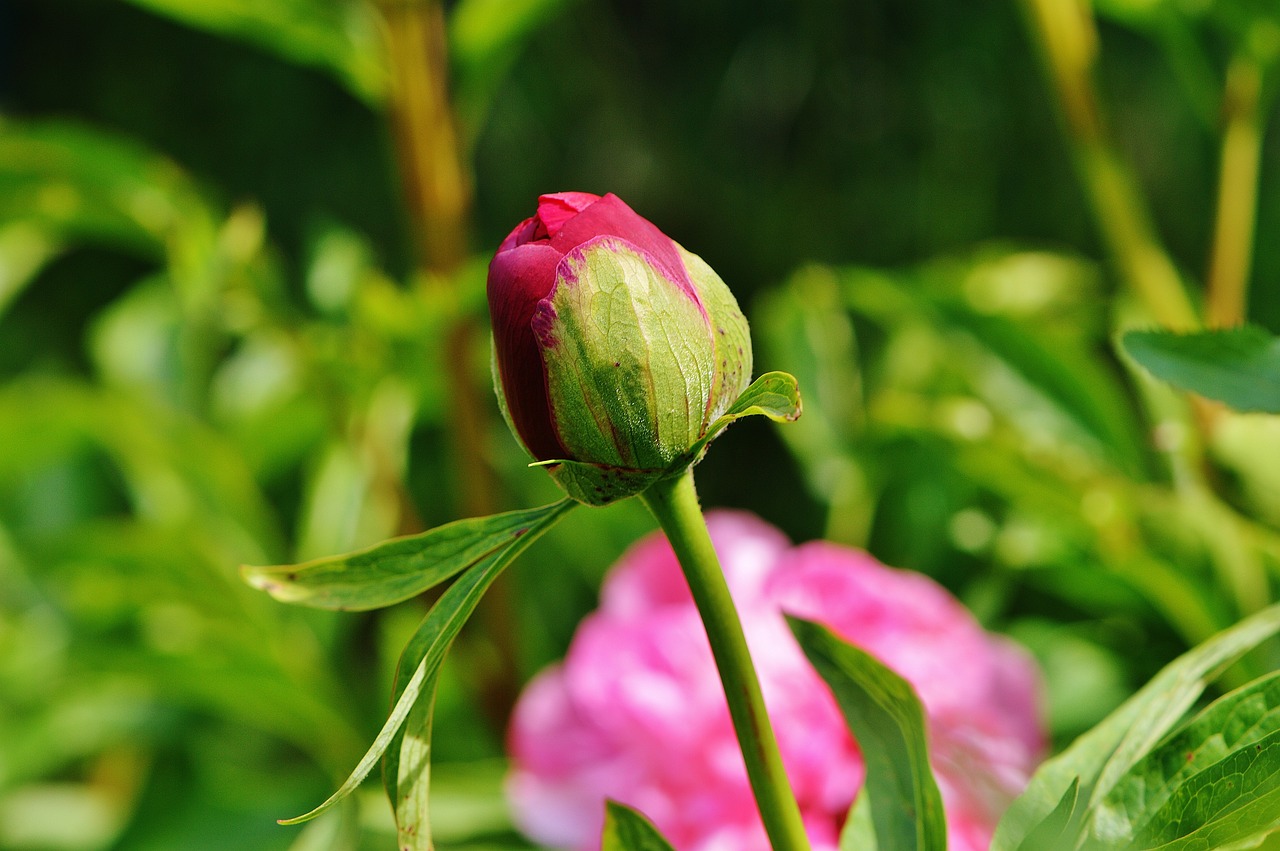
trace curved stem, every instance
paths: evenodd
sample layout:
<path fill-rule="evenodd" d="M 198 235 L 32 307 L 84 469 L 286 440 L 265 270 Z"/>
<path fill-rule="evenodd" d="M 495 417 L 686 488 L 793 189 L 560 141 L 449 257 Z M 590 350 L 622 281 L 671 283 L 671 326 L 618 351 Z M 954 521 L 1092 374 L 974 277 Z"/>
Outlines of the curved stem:
<path fill-rule="evenodd" d="M 702 516 L 691 467 L 679 476 L 656 483 L 640 497 L 662 526 L 682 567 L 705 628 L 724 690 L 752 789 L 769 839 L 775 851 L 806 851 L 809 847 L 797 804 L 784 769 L 740 621 Z"/>

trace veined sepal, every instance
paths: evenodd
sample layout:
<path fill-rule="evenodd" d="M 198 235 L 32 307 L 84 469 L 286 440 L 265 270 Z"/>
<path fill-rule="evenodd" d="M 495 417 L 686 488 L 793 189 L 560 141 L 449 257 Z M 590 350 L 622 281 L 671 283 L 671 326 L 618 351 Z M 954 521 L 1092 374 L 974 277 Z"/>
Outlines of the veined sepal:
<path fill-rule="evenodd" d="M 570 460 L 552 460 L 536 462 L 529 466 L 545 467 L 560 488 L 574 500 L 588 505 L 599 506 L 642 493 L 659 480 L 680 475 L 684 470 L 700 461 L 711 442 L 736 420 L 753 415 L 764 415 L 777 422 L 793 422 L 802 414 L 802 404 L 796 379 L 786 372 L 770 372 L 757 378 L 722 415 L 717 418 L 688 450 L 667 467 L 659 469 L 640 469 Z"/>

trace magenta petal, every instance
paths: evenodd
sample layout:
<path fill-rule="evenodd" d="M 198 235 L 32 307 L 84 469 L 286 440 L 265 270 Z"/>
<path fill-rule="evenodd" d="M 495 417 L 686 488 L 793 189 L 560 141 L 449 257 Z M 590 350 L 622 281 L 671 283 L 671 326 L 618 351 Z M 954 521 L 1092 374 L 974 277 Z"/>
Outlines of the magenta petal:
<path fill-rule="evenodd" d="M 634 245 L 650 258 L 651 262 L 670 280 L 682 288 L 696 303 L 701 304 L 674 242 L 651 223 L 636 213 L 618 197 L 610 193 L 563 223 L 559 230 L 551 234 L 551 245 L 564 254 L 597 236 L 608 235 L 621 237 Z"/>
<path fill-rule="evenodd" d="M 561 258 L 560 253 L 545 243 L 528 243 L 496 254 L 490 265 L 487 289 L 498 369 L 508 411 L 520 437 L 531 453 L 540 460 L 566 458 L 566 453 L 556 434 L 550 412 L 542 357 L 531 324 L 537 303 L 547 296 L 554 285 L 556 267 Z"/>
<path fill-rule="evenodd" d="M 497 253 L 501 253 L 527 243 L 533 240 L 538 221 L 534 216 L 524 220 L 512 230 L 499 247 Z"/>
<path fill-rule="evenodd" d="M 600 196 L 581 191 L 540 195 L 537 215 L 547 236 L 554 237 L 566 222 L 600 200 Z"/>

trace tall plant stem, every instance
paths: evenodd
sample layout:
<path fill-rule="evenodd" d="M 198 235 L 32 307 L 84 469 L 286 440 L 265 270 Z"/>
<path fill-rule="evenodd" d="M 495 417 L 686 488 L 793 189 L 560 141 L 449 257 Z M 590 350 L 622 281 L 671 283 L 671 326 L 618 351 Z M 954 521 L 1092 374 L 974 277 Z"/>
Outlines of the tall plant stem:
<path fill-rule="evenodd" d="M 641 496 L 665 532 L 682 567 L 705 628 L 722 683 L 752 790 L 774 851 L 803 851 L 809 847 L 797 804 L 784 768 L 740 621 L 702 516 L 691 468 L 679 476 L 658 482 Z"/>
<path fill-rule="evenodd" d="M 1188 329 L 1199 323 L 1176 268 L 1162 247 L 1130 174 L 1106 136 L 1091 77 L 1097 41 L 1088 5 L 1078 0 L 1021 0 L 1029 28 L 1040 49 L 1060 109 L 1073 156 L 1103 240 L 1126 285 L 1134 291 L 1159 323 L 1169 328 Z"/>
<path fill-rule="evenodd" d="M 1219 187 L 1213 247 L 1207 280 L 1206 321 L 1210 327 L 1227 327 L 1244 321 L 1255 228 L 1263 127 L 1262 70 L 1252 57 L 1242 54 L 1233 60 L 1228 70 L 1224 100 L 1225 127 L 1222 144 Z"/>
<path fill-rule="evenodd" d="M 391 120 L 396 139 L 403 190 L 411 219 L 423 286 L 447 288 L 469 254 L 468 235 L 472 200 L 471 182 L 466 169 L 448 83 L 447 30 L 442 0 L 380 0 L 392 73 Z M 473 355 L 481 333 L 470 315 L 461 313 L 447 333 L 445 348 L 450 412 L 445 421 L 453 462 L 459 516 L 483 516 L 497 508 L 493 476 L 484 459 L 490 407 L 486 397 L 487 373 L 478 378 Z M 512 596 L 508 580 L 496 581 L 477 612 L 497 650 L 492 670 L 487 671 L 480 684 L 486 713 L 497 726 L 504 726 L 517 694 L 516 653 Z"/>

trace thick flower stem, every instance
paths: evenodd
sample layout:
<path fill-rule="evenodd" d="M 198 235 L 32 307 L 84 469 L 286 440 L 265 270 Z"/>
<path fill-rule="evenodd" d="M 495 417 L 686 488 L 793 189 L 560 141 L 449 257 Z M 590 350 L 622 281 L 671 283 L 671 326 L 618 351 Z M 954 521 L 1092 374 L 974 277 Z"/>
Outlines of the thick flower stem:
<path fill-rule="evenodd" d="M 769 839 L 774 851 L 806 851 L 809 847 L 797 804 L 784 768 L 740 621 L 703 518 L 691 468 L 677 477 L 658 482 L 640 496 L 661 525 L 682 567 L 705 628 L 723 686 L 752 789 Z"/>

